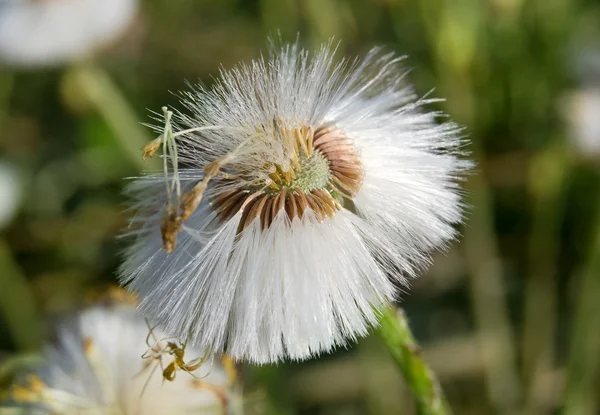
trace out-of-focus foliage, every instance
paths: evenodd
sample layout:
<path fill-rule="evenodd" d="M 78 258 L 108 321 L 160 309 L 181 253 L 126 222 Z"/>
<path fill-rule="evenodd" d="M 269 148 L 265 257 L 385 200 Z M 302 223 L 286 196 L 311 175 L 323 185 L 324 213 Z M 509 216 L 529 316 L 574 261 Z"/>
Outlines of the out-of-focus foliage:
<path fill-rule="evenodd" d="M 177 105 L 176 91 L 186 88 L 185 80 L 211 83 L 219 68 L 258 56 L 270 34 L 313 47 L 333 36 L 340 41 L 339 56 L 362 54 L 376 44 L 409 56 L 410 77 L 420 94 L 447 98 L 437 105 L 465 127 L 478 167 L 466 184 L 470 214 L 462 231 L 464 237 L 445 254 L 437 255 L 430 271 L 402 299 L 425 358 L 437 373 L 456 414 L 520 413 L 543 414 L 562 408 L 568 414 L 596 414 L 600 405 L 596 393 L 600 388 L 600 231 L 598 194 L 600 155 L 576 139 L 600 140 L 598 92 L 600 88 L 600 3 L 588 0 L 244 0 L 146 0 L 136 21 L 120 39 L 89 60 L 42 71 L 0 67 L 0 356 L 8 362 L 0 368 L 0 385 L 7 380 L 17 352 L 34 351 L 48 335 L 47 316 L 79 305 L 86 291 L 114 281 L 121 243 L 116 237 L 126 218 L 121 190 L 127 176 L 137 175 L 143 166 L 138 149 L 153 135 L 139 124 L 164 105 Z M 377 338 L 368 338 L 348 350 L 310 362 L 245 370 L 248 413 L 373 414 L 414 413 L 414 404 Z M 12 219 L 4 215 L 13 204 L 18 207 Z"/>

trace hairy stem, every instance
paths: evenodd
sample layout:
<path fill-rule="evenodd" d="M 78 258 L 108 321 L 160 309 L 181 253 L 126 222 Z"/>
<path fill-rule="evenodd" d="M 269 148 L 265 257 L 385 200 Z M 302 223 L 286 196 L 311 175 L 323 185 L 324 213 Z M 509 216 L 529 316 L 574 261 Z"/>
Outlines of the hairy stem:
<path fill-rule="evenodd" d="M 390 307 L 382 312 L 382 316 L 380 322 L 381 326 L 378 333 L 404 377 L 417 402 L 417 414 L 422 415 L 448 415 L 452 413 L 446 401 L 438 381 L 434 374 L 423 360 L 419 348 L 409 327 L 405 313 L 401 310 Z"/>

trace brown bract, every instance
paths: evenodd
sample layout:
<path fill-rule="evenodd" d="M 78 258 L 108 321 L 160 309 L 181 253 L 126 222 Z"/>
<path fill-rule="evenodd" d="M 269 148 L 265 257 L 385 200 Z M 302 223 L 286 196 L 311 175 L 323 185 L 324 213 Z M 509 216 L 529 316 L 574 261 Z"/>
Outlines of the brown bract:
<path fill-rule="evenodd" d="M 362 185 L 363 173 L 360 155 L 353 143 L 340 128 L 332 126 L 322 126 L 316 129 L 306 126 L 287 128 L 278 120 L 274 120 L 272 130 L 268 131 L 262 126 L 256 133 L 264 135 L 274 134 L 290 155 L 288 168 L 276 163 L 266 163 L 264 167 L 268 181 L 252 188 L 236 187 L 235 181 L 249 172 L 222 172 L 221 168 L 234 158 L 231 154 L 210 163 L 204 168 L 204 177 L 190 190 L 182 195 L 176 206 L 169 205 L 161 223 L 161 232 L 164 250 L 169 254 L 175 249 L 177 236 L 183 224 L 197 209 L 211 180 L 215 182 L 215 188 L 223 190 L 215 192 L 210 203 L 220 222 L 230 219 L 241 211 L 242 215 L 238 227 L 239 233 L 259 217 L 262 230 L 268 229 L 279 213 L 284 211 L 290 221 L 303 217 L 305 211 L 311 210 L 319 222 L 334 215 L 342 206 L 345 199 L 351 200 Z M 156 143 L 152 142 L 144 150 L 144 155 L 151 157 L 158 148 Z"/>
<path fill-rule="evenodd" d="M 177 233 L 181 230 L 182 221 L 178 211 L 178 207 L 172 206 L 168 208 L 166 213 L 161 223 L 161 232 L 163 244 L 163 248 L 167 253 L 171 253 L 175 249 Z"/>
<path fill-rule="evenodd" d="M 163 137 L 162 135 L 157 138 L 151 141 L 142 148 L 142 159 L 145 160 L 146 158 L 150 158 L 154 156 L 156 152 L 160 149 L 163 144 Z"/>
<path fill-rule="evenodd" d="M 216 193 L 211 200 L 211 206 L 216 213 L 219 220 L 223 222 L 229 219 L 241 210 L 242 214 L 238 228 L 239 232 L 250 225 L 256 218 L 260 218 L 262 230 L 267 229 L 280 211 L 285 211 L 289 219 L 302 218 L 305 211 L 310 208 L 314 213 L 318 221 L 322 221 L 327 217 L 333 217 L 342 207 L 341 202 L 344 198 L 351 199 L 358 191 L 362 183 L 363 173 L 359 154 L 351 140 L 347 138 L 343 131 L 335 127 L 327 126 L 314 130 L 309 127 L 288 129 L 278 126 L 284 142 L 290 141 L 295 153 L 290 160 L 290 168 L 286 170 L 276 163 L 270 170 L 275 170 L 269 174 L 271 181 L 265 190 L 253 189 L 239 189 L 227 186 L 225 181 L 221 180 L 222 187 L 228 189 Z M 303 191 L 295 185 L 295 181 L 302 173 L 301 160 L 311 157 L 318 152 L 327 162 L 329 173 L 328 181 L 322 187 Z"/>

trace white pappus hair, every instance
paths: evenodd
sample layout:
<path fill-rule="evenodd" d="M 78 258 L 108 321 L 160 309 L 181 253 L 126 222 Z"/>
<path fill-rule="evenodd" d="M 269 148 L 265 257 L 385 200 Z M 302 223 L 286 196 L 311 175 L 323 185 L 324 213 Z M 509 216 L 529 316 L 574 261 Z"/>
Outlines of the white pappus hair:
<path fill-rule="evenodd" d="M 184 95 L 183 103 L 190 115 L 165 111 L 165 126 L 145 154 L 150 155 L 163 145 L 163 161 L 174 166 L 163 174 L 151 174 L 138 178 L 128 186 L 135 212 L 128 233 L 134 240 L 126 252 L 119 280 L 139 296 L 141 312 L 165 331 L 198 348 L 227 353 L 235 359 L 257 363 L 305 359 L 365 335 L 378 318 L 377 309 L 393 301 L 400 287 L 427 265 L 432 251 L 443 248 L 457 235 L 452 225 L 461 221 L 461 204 L 457 179 L 471 164 L 461 158 L 461 130 L 454 122 L 435 123 L 440 113 L 423 110 L 433 99 L 419 99 L 405 80 L 400 58 L 373 48 L 363 60 L 334 62 L 335 49 L 330 42 L 313 54 L 295 44 L 281 47 L 272 46 L 270 55 L 225 71 L 211 89 L 199 85 Z"/>
<path fill-rule="evenodd" d="M 167 350 L 168 341 L 158 330 L 148 334 L 149 329 L 143 317 L 139 315 L 133 306 L 120 304 L 108 307 L 102 306 L 91 307 L 61 322 L 58 326 L 55 343 L 48 344 L 43 351 L 44 365 L 36 372 L 22 376 L 9 391 L 10 400 L 3 408 L 11 406 L 16 414 L 19 409 L 28 414 L 106 414 L 135 415 L 200 413 L 205 414 L 229 414 L 238 413 L 234 384 L 224 368 L 218 361 L 207 362 L 190 373 L 180 371 L 169 381 L 164 380 L 160 373 L 174 358 Z M 199 356 L 197 351 L 189 349 L 185 352 L 184 359 L 193 359 Z"/>

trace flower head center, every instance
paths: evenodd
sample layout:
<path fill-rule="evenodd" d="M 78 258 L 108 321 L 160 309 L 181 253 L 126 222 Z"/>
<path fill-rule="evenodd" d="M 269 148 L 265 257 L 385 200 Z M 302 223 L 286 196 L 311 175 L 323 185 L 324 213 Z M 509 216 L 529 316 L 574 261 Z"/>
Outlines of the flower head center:
<path fill-rule="evenodd" d="M 273 137 L 279 140 L 286 156 L 283 162 L 265 163 L 266 179 L 262 184 L 252 188 L 242 189 L 223 186 L 224 190 L 215 194 L 211 204 L 220 220 L 226 220 L 232 217 L 239 211 L 243 212 L 239 227 L 243 230 L 259 217 L 264 230 L 268 228 L 280 211 L 285 211 L 289 219 L 301 218 L 306 210 L 312 210 L 320 222 L 326 217 L 332 217 L 340 210 L 345 199 L 351 200 L 361 187 L 363 172 L 359 154 L 352 140 L 348 138 L 342 130 L 333 126 L 321 126 L 315 129 L 309 126 L 287 128 L 276 121 L 273 130 Z"/>
<path fill-rule="evenodd" d="M 269 175 L 271 180 L 268 192 L 273 195 L 279 194 L 284 187 L 289 190 L 298 189 L 305 193 L 309 193 L 317 189 L 321 189 L 326 187 L 330 179 L 331 173 L 329 167 L 329 162 L 325 156 L 319 151 L 313 151 L 311 155 L 307 155 L 303 154 L 299 156 L 297 165 L 291 167 L 291 173 L 284 172 L 280 166 L 276 166 L 276 172 Z M 283 171 L 283 174 L 278 173 Z"/>

